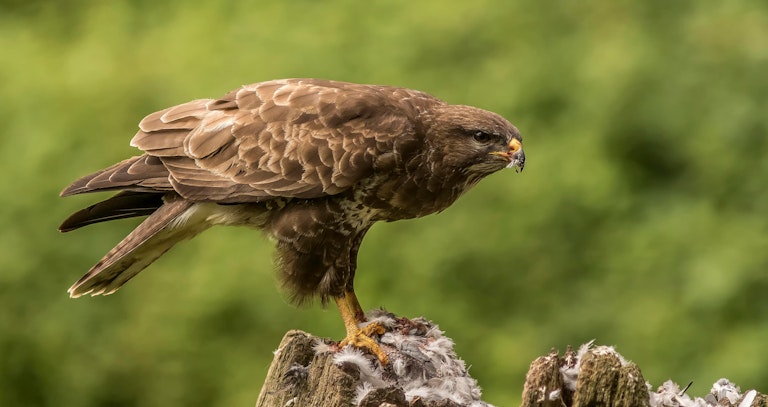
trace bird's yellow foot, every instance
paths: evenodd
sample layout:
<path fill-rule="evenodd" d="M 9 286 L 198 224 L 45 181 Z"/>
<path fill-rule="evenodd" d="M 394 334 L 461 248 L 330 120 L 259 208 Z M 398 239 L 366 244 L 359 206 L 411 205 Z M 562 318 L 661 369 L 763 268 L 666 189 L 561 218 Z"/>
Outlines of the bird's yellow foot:
<path fill-rule="evenodd" d="M 370 323 L 362 328 L 359 327 L 359 323 L 365 322 L 365 316 L 353 291 L 351 289 L 335 299 L 345 326 L 347 334 L 344 340 L 339 343 L 339 348 L 349 345 L 366 350 L 375 355 L 382 365 L 388 364 L 388 358 L 379 345 L 371 336 L 382 335 L 386 332 L 386 328 L 382 325 L 378 323 Z"/>
<path fill-rule="evenodd" d="M 371 323 L 361 329 L 357 328 L 348 332 L 346 338 L 339 343 L 339 349 L 349 345 L 366 350 L 378 358 L 381 364 L 385 365 L 389 363 L 387 356 L 376 341 L 371 337 L 374 335 L 382 335 L 386 332 L 386 328 L 382 325 L 377 323 Z"/>

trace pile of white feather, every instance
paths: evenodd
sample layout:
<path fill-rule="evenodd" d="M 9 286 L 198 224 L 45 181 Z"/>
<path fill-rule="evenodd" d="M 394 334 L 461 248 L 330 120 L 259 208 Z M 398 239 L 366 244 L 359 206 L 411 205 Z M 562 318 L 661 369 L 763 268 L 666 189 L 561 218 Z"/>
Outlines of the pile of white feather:
<path fill-rule="evenodd" d="M 384 369 L 377 363 L 372 363 L 369 356 L 350 346 L 336 352 L 333 359 L 335 364 L 347 368 L 351 367 L 359 371 L 360 383 L 356 390 L 355 405 L 359 405 L 369 393 L 375 389 L 394 387 L 402 389 L 405 395 L 406 401 L 410 403 L 420 399 L 425 405 L 432 403 L 449 401 L 459 406 L 476 407 L 494 407 L 480 400 L 481 391 L 475 379 L 470 376 L 463 360 L 459 359 L 453 349 L 453 340 L 444 336 L 438 326 L 422 318 L 409 319 L 399 318 L 382 310 L 373 312 L 368 319 L 368 323 L 377 323 L 386 327 L 387 331 L 380 339 L 382 348 L 390 359 L 389 365 Z M 333 351 L 323 345 L 317 345 L 316 352 Z"/>
<path fill-rule="evenodd" d="M 751 407 L 757 395 L 756 390 L 751 390 L 742 395 L 740 388 L 726 379 L 721 379 L 712 385 L 711 393 L 702 398 L 697 397 L 692 398 L 681 391 L 678 385 L 670 380 L 666 382 L 655 392 L 650 392 L 650 403 L 651 407 L 719 407 L 726 405 L 741 407 Z"/>

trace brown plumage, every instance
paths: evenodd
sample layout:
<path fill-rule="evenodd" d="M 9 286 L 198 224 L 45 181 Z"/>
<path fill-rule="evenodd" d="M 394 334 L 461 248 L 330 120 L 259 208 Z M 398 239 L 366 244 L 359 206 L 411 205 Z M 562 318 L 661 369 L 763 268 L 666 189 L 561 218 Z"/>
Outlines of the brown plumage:
<path fill-rule="evenodd" d="M 88 224 L 127 217 L 150 215 L 131 233 L 68 290 L 71 296 L 110 294 L 178 242 L 217 224 L 251 226 L 262 230 L 276 240 L 282 280 L 297 303 L 313 297 L 336 300 L 344 318 L 350 343 L 372 348 L 351 338 L 360 334 L 355 325 L 364 318 L 352 288 L 357 252 L 364 234 L 375 222 L 419 217 L 445 209 L 482 177 L 506 167 L 523 168 L 524 158 L 519 131 L 501 116 L 473 107 L 447 104 L 430 95 L 409 89 L 310 79 L 287 79 L 246 85 L 218 99 L 196 100 L 153 113 L 142 120 L 131 144 L 144 153 L 77 180 L 63 191 L 61 196 L 108 190 L 120 191 L 117 195 L 73 214 L 59 228 L 66 232 Z"/>

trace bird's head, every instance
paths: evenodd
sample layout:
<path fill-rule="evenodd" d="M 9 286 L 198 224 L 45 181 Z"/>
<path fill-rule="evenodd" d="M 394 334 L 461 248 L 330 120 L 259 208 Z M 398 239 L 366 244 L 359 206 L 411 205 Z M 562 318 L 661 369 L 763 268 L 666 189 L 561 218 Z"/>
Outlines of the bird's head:
<path fill-rule="evenodd" d="M 515 168 L 518 173 L 523 170 L 525 162 L 521 136 L 517 128 L 500 115 L 474 107 L 459 105 L 443 105 L 432 112 L 426 132 L 427 142 L 441 156 L 443 165 L 469 173 L 484 176 L 505 168 Z"/>

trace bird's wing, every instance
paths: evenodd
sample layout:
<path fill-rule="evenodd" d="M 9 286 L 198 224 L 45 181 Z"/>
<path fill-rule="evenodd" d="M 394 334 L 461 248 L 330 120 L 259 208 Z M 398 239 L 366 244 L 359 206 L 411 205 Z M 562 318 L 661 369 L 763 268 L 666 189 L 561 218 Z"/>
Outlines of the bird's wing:
<path fill-rule="evenodd" d="M 312 198 L 340 193 L 374 172 L 376 160 L 397 150 L 399 142 L 413 145 L 417 132 L 414 121 L 420 110 L 441 102 L 428 95 L 407 89 L 353 84 L 329 81 L 293 79 L 265 82 L 244 86 L 216 100 L 196 100 L 151 114 L 141 121 L 140 130 L 130 143 L 150 155 L 159 158 L 169 173 L 169 185 L 186 199 L 222 202 L 240 202 L 259 201 L 276 197 Z"/>

